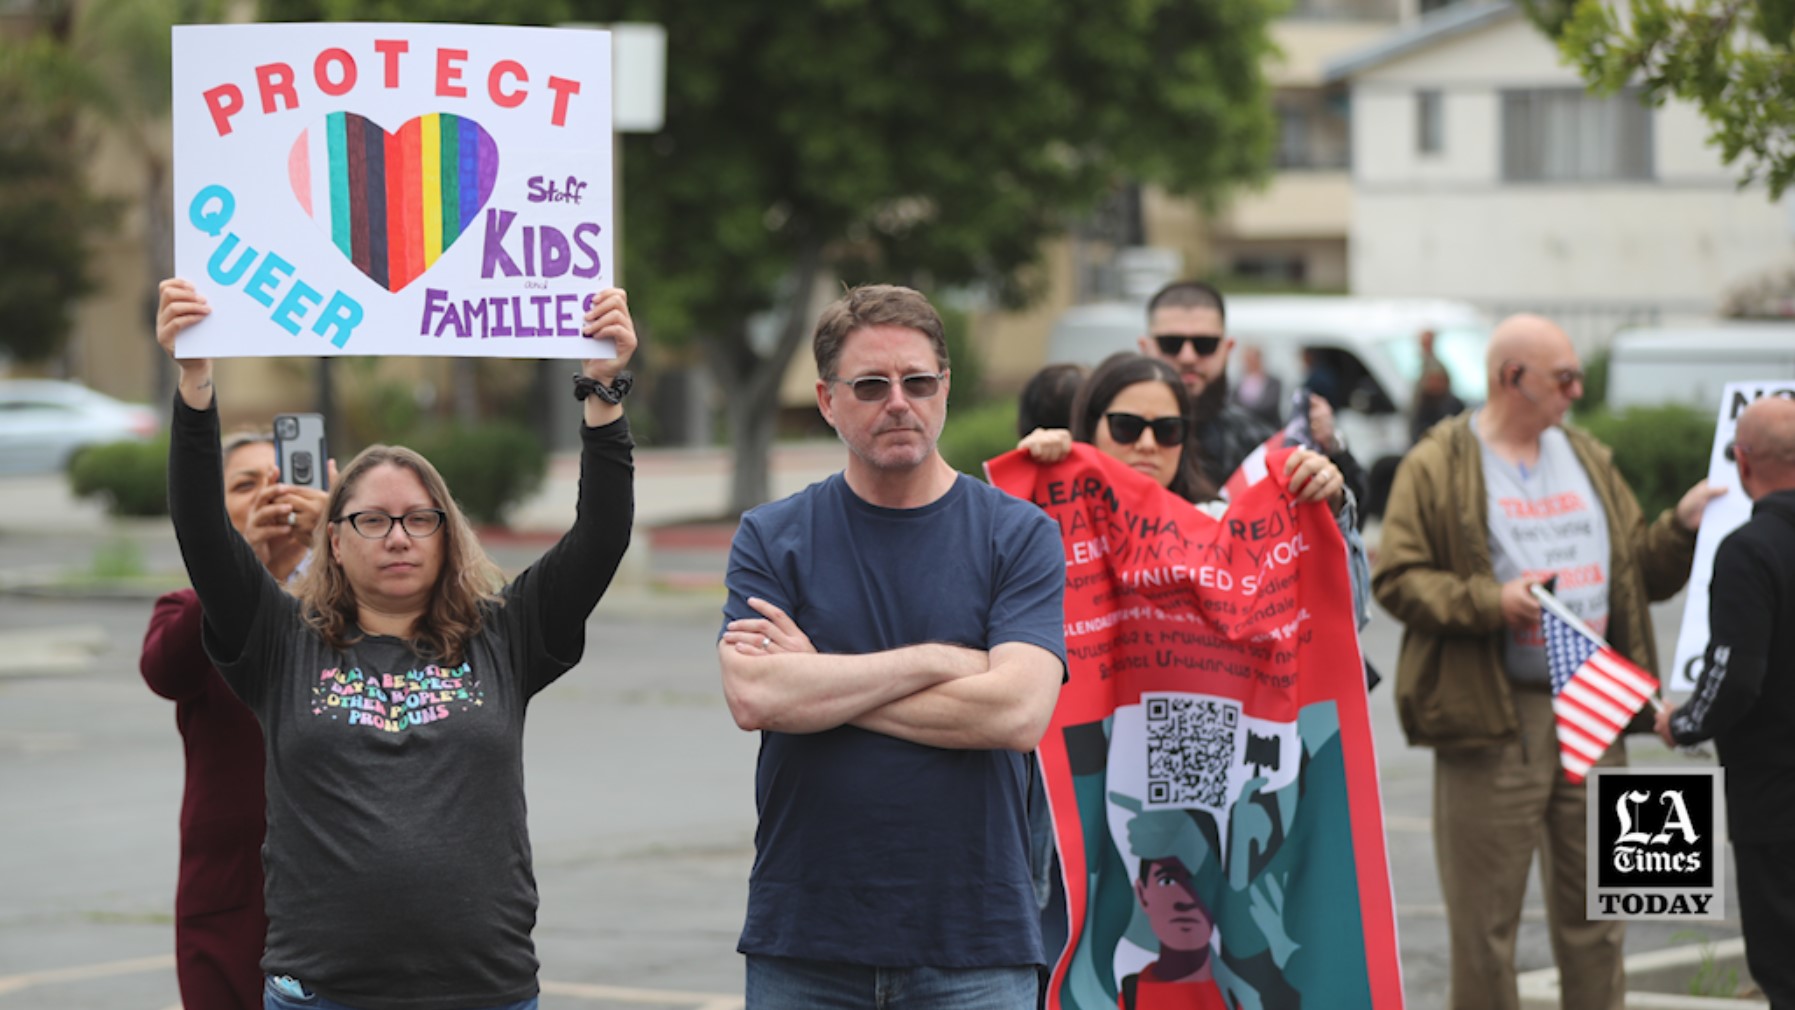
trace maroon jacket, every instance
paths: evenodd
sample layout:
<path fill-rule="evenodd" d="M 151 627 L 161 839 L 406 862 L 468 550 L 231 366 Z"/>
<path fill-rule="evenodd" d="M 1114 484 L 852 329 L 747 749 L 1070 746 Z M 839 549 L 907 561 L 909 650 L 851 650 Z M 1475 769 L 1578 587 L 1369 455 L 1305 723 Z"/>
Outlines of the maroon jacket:
<path fill-rule="evenodd" d="M 145 638 L 139 669 L 152 691 L 177 703 L 176 720 L 184 742 L 186 777 L 180 822 L 181 856 L 175 907 L 177 972 L 185 1010 L 260 1010 L 263 1004 L 260 962 L 267 927 L 260 851 L 264 833 L 263 737 L 254 715 L 235 696 L 205 654 L 201 642 L 202 607 L 191 589 L 167 594 L 157 600 Z"/>

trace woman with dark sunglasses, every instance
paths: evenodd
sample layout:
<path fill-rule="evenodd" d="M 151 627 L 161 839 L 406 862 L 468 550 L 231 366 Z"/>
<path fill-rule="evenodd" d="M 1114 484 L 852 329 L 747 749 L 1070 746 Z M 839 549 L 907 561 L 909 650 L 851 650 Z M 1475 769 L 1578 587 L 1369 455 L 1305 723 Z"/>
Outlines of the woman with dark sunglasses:
<path fill-rule="evenodd" d="M 253 712 L 266 740 L 266 784 L 264 1010 L 534 1010 L 538 1003 L 538 964 L 531 935 L 537 909 L 523 788 L 523 731 L 529 702 L 581 659 L 587 618 L 612 579 L 629 541 L 633 512 L 632 442 L 621 405 L 636 337 L 623 294 L 613 288 L 593 299 L 581 330 L 615 342 L 615 357 L 585 360 L 574 394 L 584 400 L 579 495 L 572 528 L 531 567 L 507 584 L 482 547 L 437 470 L 418 453 L 396 446 L 371 446 L 335 476 L 311 545 L 312 562 L 289 596 L 268 572 L 227 517 L 211 362 L 181 357 L 170 447 L 170 513 L 203 613 L 203 644 L 229 687 Z M 185 280 L 162 284 L 156 340 L 173 359 L 178 335 L 210 314 L 208 302 Z"/>
<path fill-rule="evenodd" d="M 1074 400 L 1071 430 L 1041 429 L 1030 433 L 1019 443 L 1039 462 L 1055 462 L 1067 456 L 1073 441 L 1089 443 L 1155 479 L 1162 486 L 1193 503 L 1215 502 L 1220 491 L 1202 475 L 1198 445 L 1192 430 L 1190 397 L 1177 372 L 1163 361 L 1132 353 L 1120 353 L 1107 358 L 1087 379 Z M 1338 468 L 1324 456 L 1306 448 L 1293 451 L 1286 464 L 1290 488 L 1299 502 L 1327 500 L 1338 517 L 1346 506 L 1345 484 Z"/>

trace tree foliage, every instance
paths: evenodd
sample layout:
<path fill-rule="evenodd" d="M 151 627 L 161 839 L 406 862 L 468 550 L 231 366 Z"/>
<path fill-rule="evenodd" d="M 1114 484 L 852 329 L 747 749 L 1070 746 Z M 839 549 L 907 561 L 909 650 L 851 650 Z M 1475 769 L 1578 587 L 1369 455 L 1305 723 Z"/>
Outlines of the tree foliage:
<path fill-rule="evenodd" d="M 780 379 L 803 342 L 811 298 L 823 280 L 905 282 L 931 289 L 975 284 L 1006 304 L 1021 304 L 1031 293 L 1020 279 L 1048 239 L 1124 181 L 1146 181 L 1212 200 L 1265 172 L 1274 123 L 1260 65 L 1270 46 L 1263 0 L 971 0 L 791 0 L 779 4 L 705 0 L 566 0 L 553 4 L 441 0 L 430 9 L 448 18 L 660 23 L 668 37 L 665 129 L 624 141 L 623 259 L 635 313 L 662 345 L 695 340 L 722 390 L 738 457 L 732 505 L 741 509 L 762 501 Z M 418 5 L 390 0 L 276 0 L 268 10 L 280 16 L 418 17 Z M 750 338 L 752 319 L 772 317 L 776 336 L 769 348 Z"/>
<path fill-rule="evenodd" d="M 79 103 L 65 86 L 54 25 L 50 24 L 43 35 L 0 39 L 0 350 L 21 361 L 41 361 L 53 356 L 70 333 L 72 305 L 95 286 L 89 243 L 94 234 L 111 220 L 113 207 L 90 190 L 82 161 L 88 149 L 78 128 Z"/>
<path fill-rule="evenodd" d="M 1795 25 L 1795 0 L 1627 0 L 1625 7 L 1609 0 L 1577 0 L 1568 17 L 1560 17 L 1568 0 L 1528 0 L 1528 9 L 1540 26 L 1556 36 L 1561 51 L 1594 89 L 1611 93 L 1636 82 L 1654 105 L 1671 98 L 1695 104 L 1712 128 L 1709 141 L 1720 150 L 1724 164 L 1740 166 L 1740 186 L 1763 182 L 1776 200 L 1795 178 L 1795 53 L 1790 49 Z"/>
<path fill-rule="evenodd" d="M 0 206 L 9 226 L 29 228 L 46 219 L 59 221 L 61 241 L 40 228 L 29 246 L 5 238 L 0 289 L 7 297 L 3 340 L 31 340 L 30 355 L 43 356 L 66 332 L 66 312 L 60 330 L 41 321 L 55 303 L 52 292 L 67 300 L 91 288 L 82 266 L 87 256 L 74 239 L 110 222 L 112 202 L 99 200 L 85 190 L 85 161 L 93 156 L 93 140 L 102 135 L 115 142 L 139 168 L 148 266 L 142 281 L 147 324 L 158 281 L 173 272 L 166 118 L 171 92 L 171 25 L 218 19 L 227 0 L 23 0 L 17 13 L 25 30 L 0 42 L 0 124 L 6 128 L 5 177 L 0 183 Z M 11 291 L 33 283 L 42 303 L 30 312 L 12 310 Z M 37 180 L 29 185 L 14 181 L 28 175 Z"/>

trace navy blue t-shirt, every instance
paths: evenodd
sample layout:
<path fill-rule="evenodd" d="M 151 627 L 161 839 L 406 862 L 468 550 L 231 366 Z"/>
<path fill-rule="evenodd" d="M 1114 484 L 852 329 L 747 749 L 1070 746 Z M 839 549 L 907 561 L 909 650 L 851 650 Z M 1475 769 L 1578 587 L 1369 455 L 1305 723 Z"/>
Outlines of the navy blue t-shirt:
<path fill-rule="evenodd" d="M 1025 755 L 1005 750 L 956 750 L 927 746 L 851 726 L 810 734 L 763 732 L 757 775 L 759 825 L 746 924 L 738 948 L 743 953 L 892 967 L 980 967 L 1044 963 L 1028 858 Z M 1063 615 L 1065 564 L 1057 527 L 1038 507 L 962 475 L 942 499 L 917 509 L 886 509 L 864 502 L 838 474 L 793 496 L 745 514 L 730 553 L 725 620 L 757 617 L 745 601 L 755 595 L 785 609 L 821 653 L 868 654 L 929 641 L 986 650 L 1011 641 L 1038 645 L 1064 660 Z"/>

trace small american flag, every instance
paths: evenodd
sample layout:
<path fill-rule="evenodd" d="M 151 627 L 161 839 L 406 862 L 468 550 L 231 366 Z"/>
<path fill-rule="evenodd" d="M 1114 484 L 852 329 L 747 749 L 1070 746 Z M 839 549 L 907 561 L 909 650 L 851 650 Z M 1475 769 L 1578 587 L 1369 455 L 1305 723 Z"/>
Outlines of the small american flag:
<path fill-rule="evenodd" d="M 1569 782 L 1582 782 L 1589 770 L 1659 688 L 1658 680 L 1617 653 L 1564 607 L 1563 603 L 1537 586 L 1532 590 L 1542 605 L 1541 621 L 1552 686 L 1562 764 Z"/>

